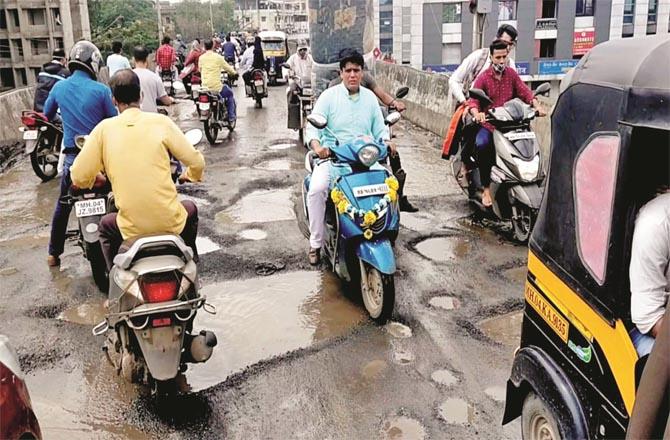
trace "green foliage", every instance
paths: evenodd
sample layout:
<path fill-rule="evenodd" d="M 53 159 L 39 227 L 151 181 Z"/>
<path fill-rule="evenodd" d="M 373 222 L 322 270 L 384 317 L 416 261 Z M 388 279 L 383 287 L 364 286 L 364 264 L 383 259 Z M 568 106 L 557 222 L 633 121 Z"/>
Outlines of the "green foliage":
<path fill-rule="evenodd" d="M 234 16 L 234 12 L 235 4 L 233 0 L 225 0 L 213 1 L 211 4 L 211 19 L 210 16 L 210 2 L 202 2 L 195 0 L 183 0 L 182 2 L 174 4 L 176 7 L 176 15 L 175 19 L 177 32 L 182 34 L 185 40 L 188 41 L 198 38 L 205 38 L 212 35 L 212 28 L 219 33 L 226 33 L 237 30 L 237 23 Z M 211 22 L 213 18 L 213 27 Z"/>
<path fill-rule="evenodd" d="M 88 0 L 89 13 L 91 24 L 92 40 L 105 56 L 111 52 L 112 41 L 122 41 L 126 56 L 132 53 L 132 48 L 138 45 L 145 45 L 150 51 L 155 49 L 159 46 L 158 35 L 158 29 L 156 12 L 151 1 L 146 0 Z"/>

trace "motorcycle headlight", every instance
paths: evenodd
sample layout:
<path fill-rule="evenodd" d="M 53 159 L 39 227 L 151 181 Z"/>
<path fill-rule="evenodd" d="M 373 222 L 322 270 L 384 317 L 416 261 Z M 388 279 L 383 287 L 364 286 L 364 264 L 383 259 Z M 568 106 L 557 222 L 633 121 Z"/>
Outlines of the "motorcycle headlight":
<path fill-rule="evenodd" d="M 514 157 L 514 161 L 516 166 L 519 171 L 520 176 L 522 180 L 527 181 L 531 181 L 535 179 L 538 175 L 539 171 L 539 155 L 535 155 L 533 159 L 529 161 L 525 161 L 518 158 Z"/>
<path fill-rule="evenodd" d="M 367 145 L 360 149 L 358 153 L 358 157 L 360 162 L 367 167 L 372 166 L 378 160 L 380 152 L 377 146 L 371 145 Z"/>

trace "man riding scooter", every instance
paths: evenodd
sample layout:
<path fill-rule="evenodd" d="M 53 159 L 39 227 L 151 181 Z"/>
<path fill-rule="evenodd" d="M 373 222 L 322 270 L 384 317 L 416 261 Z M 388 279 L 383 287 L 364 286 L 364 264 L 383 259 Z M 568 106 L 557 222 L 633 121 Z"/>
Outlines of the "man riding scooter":
<path fill-rule="evenodd" d="M 287 91 L 288 113 L 288 129 L 301 129 L 301 124 L 300 105 L 298 95 L 300 88 L 305 86 L 310 80 L 313 61 L 312 57 L 308 52 L 308 47 L 305 43 L 301 43 L 298 47 L 298 51 L 290 57 L 287 62 L 290 68 L 289 85 Z"/>

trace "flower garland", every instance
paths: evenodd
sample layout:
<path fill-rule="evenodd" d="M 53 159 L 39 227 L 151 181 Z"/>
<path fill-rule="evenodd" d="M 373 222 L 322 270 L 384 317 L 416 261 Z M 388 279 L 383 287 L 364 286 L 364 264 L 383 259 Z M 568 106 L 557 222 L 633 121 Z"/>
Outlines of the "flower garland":
<path fill-rule="evenodd" d="M 398 180 L 392 176 L 384 180 L 389 189 L 382 199 L 374 205 L 371 210 L 366 211 L 353 207 L 343 192 L 337 188 L 333 188 L 330 194 L 332 200 L 339 214 L 348 214 L 354 222 L 356 217 L 360 217 L 363 221 L 359 224 L 364 230 L 364 237 L 369 240 L 373 238 L 373 233 L 370 228 L 378 219 L 381 211 L 391 204 L 397 202 L 399 185 Z"/>

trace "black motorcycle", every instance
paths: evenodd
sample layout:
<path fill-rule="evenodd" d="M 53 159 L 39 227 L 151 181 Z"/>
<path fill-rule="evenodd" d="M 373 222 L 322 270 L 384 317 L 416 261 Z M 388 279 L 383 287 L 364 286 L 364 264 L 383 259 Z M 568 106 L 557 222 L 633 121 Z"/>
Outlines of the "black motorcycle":
<path fill-rule="evenodd" d="M 48 121 L 44 114 L 35 111 L 27 110 L 22 112 L 21 121 L 23 126 L 18 129 L 23 133 L 23 138 L 25 142 L 25 153 L 30 156 L 31 164 L 36 175 L 44 182 L 51 180 L 58 174 L 57 167 L 63 134 L 61 123 L 52 123 Z"/>
<path fill-rule="evenodd" d="M 169 96 L 174 97 L 175 95 L 173 72 L 172 70 L 161 70 L 160 75 L 163 85 L 165 88 L 166 92 Z"/>
<path fill-rule="evenodd" d="M 197 103 L 196 107 L 199 115 L 199 119 L 203 122 L 205 134 L 211 145 L 215 144 L 220 130 L 226 126 L 231 133 L 235 128 L 236 124 L 236 120 L 230 121 L 225 100 L 221 98 L 218 91 L 214 92 L 200 89 L 198 93 Z M 229 76 L 224 72 L 221 73 L 222 83 L 229 84 Z"/>

